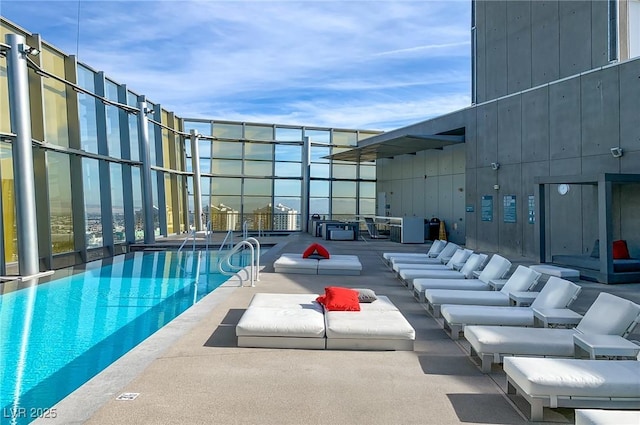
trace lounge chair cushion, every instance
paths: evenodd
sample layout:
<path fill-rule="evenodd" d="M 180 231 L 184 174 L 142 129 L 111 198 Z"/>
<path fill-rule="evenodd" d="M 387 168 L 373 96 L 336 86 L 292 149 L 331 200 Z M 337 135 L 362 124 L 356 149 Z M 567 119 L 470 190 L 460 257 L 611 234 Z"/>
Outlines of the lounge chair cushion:
<path fill-rule="evenodd" d="M 640 424 L 640 411 L 636 410 L 613 410 L 591 409 L 575 409 L 575 425 L 636 425 Z"/>
<path fill-rule="evenodd" d="M 520 327 L 472 325 L 464 327 L 464 337 L 478 353 L 490 353 L 513 354 L 540 356 L 549 356 L 570 357 L 574 356 L 573 334 L 577 333 L 574 329 L 544 328 L 520 328 Z"/>
<path fill-rule="evenodd" d="M 360 311 L 360 305 L 358 297 L 359 293 L 352 289 L 340 287 L 326 287 L 324 295 L 319 296 L 316 300 L 317 301 L 324 306 L 325 310 L 330 311 Z"/>
<path fill-rule="evenodd" d="M 540 358 L 517 357 L 504 358 L 504 372 L 526 393 L 533 396 L 563 396 L 601 398 L 640 398 L 640 363 L 635 360 L 622 360 L 618 361 L 596 360 Z"/>
<path fill-rule="evenodd" d="M 532 308 L 522 307 L 488 306 L 472 305 L 456 305 L 446 304 L 441 307 L 441 316 L 450 324 L 456 324 L 464 325 L 468 324 L 483 325 L 522 326 L 534 326 L 534 316 Z"/>
<path fill-rule="evenodd" d="M 638 319 L 640 312 L 640 305 L 634 303 L 626 299 L 618 297 L 608 293 L 602 292 L 598 296 L 591 307 L 587 311 L 576 328 L 584 333 L 616 335 L 623 335 L 628 329 L 631 323 Z"/>
<path fill-rule="evenodd" d="M 282 254 L 274 263 L 274 270 L 279 273 L 290 273 L 313 274 L 317 274 L 318 260 L 310 258 L 302 258 L 302 254 Z"/>
<path fill-rule="evenodd" d="M 504 294 L 498 291 L 477 291 L 469 290 L 425 289 L 425 298 L 432 304 L 440 305 L 441 304 L 455 304 L 478 305 L 487 305 L 506 306 L 510 305 L 510 300 L 508 294 Z"/>
<path fill-rule="evenodd" d="M 375 293 L 372 289 L 364 288 L 354 288 L 358 293 L 358 298 L 360 303 L 370 303 L 377 300 L 377 297 Z"/>
<path fill-rule="evenodd" d="M 478 279 L 441 279 L 417 278 L 413 280 L 414 291 L 421 292 L 427 289 L 440 289 L 463 290 L 490 290 L 491 287 Z"/>

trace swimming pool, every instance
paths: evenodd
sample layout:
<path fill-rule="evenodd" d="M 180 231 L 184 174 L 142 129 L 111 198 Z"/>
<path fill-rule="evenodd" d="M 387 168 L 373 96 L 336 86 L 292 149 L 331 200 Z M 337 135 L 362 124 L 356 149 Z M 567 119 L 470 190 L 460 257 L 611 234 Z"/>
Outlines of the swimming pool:
<path fill-rule="evenodd" d="M 0 423 L 26 424 L 37 418 L 55 415 L 51 407 L 134 347 L 226 281 L 228 277 L 217 273 L 216 253 L 208 255 L 166 251 L 135 253 L 113 258 L 108 265 L 103 262 L 88 263 L 85 271 L 0 295 Z M 242 266 L 248 263 L 246 255 L 238 255 L 231 263 Z"/>

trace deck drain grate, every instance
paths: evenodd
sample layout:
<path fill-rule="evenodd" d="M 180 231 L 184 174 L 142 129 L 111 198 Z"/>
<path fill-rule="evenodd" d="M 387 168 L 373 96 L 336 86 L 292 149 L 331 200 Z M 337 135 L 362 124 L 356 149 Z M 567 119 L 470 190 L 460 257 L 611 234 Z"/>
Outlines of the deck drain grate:
<path fill-rule="evenodd" d="M 119 395 L 118 395 L 116 399 L 116 400 L 123 401 L 130 401 L 134 400 L 138 397 L 140 393 L 123 393 Z"/>

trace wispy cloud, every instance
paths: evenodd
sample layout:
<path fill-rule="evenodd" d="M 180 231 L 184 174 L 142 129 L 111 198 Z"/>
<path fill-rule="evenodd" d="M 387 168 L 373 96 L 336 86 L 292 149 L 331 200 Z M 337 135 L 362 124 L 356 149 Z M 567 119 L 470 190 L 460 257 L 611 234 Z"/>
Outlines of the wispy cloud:
<path fill-rule="evenodd" d="M 469 1 L 192 1 L 2 0 L 0 14 L 30 31 L 41 34 L 43 39 L 118 82 L 181 116 L 355 128 L 391 129 L 467 106 L 470 86 Z"/>

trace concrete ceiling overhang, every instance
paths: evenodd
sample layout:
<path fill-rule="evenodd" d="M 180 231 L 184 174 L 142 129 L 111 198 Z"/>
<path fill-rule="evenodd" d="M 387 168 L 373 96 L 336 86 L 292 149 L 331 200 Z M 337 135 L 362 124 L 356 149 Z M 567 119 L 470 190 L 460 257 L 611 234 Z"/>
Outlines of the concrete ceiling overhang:
<path fill-rule="evenodd" d="M 430 149 L 441 149 L 446 146 L 460 143 L 464 143 L 465 139 L 464 135 L 437 135 L 403 134 L 390 139 L 367 144 L 365 139 L 360 146 L 353 149 L 328 156 L 330 158 L 335 160 L 361 162 L 368 162 L 383 158 L 390 158 L 401 155 L 408 154 L 414 154 L 417 152 Z"/>

